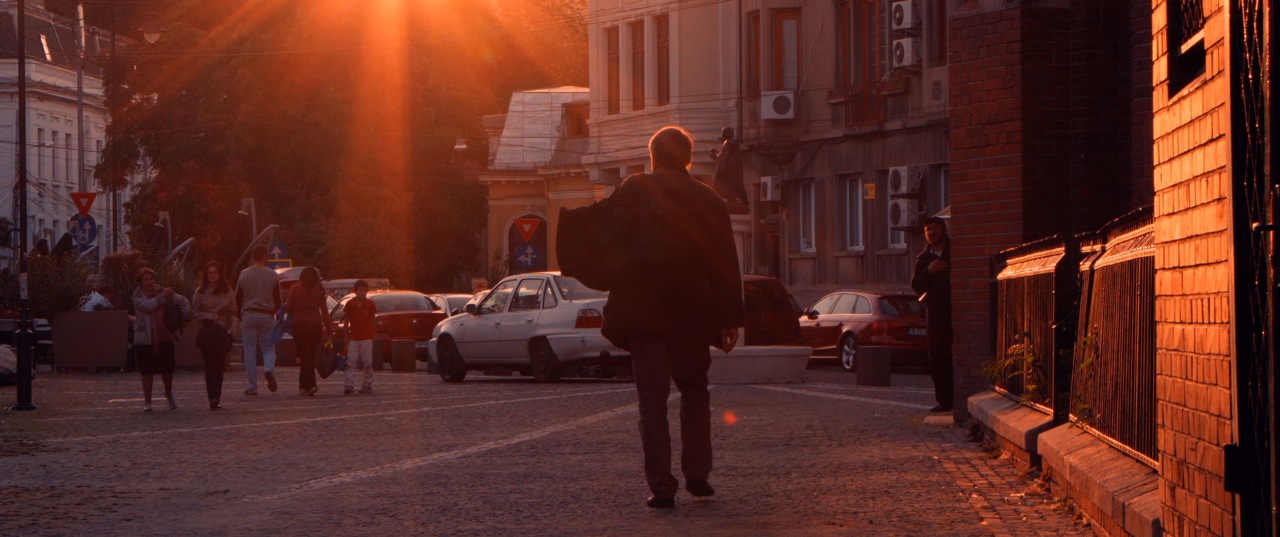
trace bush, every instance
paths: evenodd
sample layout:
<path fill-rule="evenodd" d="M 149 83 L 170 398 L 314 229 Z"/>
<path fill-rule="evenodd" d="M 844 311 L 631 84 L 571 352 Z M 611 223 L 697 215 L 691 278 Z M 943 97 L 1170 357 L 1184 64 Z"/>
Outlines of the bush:
<path fill-rule="evenodd" d="M 92 290 L 91 278 L 95 269 L 90 262 L 75 259 L 75 255 L 47 255 L 32 257 L 28 262 L 28 289 L 33 316 L 52 319 L 58 313 L 75 310 L 81 298 Z"/>

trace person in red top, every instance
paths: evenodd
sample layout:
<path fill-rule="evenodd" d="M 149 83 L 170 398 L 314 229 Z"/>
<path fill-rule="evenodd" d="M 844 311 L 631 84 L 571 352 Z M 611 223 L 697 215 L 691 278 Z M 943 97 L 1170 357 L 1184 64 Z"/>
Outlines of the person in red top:
<path fill-rule="evenodd" d="M 377 306 L 367 298 L 369 286 L 365 280 L 357 280 L 353 289 L 356 296 L 348 300 L 344 310 L 348 323 L 347 364 L 345 371 L 345 385 L 344 394 L 349 395 L 354 393 L 354 380 L 356 369 L 360 368 L 363 372 L 360 393 L 365 394 L 372 393 L 374 320 L 377 313 Z"/>
<path fill-rule="evenodd" d="M 321 285 L 318 270 L 313 267 L 305 267 L 299 276 L 299 283 L 290 289 L 285 307 L 286 314 L 292 317 L 292 331 L 300 369 L 299 382 L 299 394 L 312 397 L 317 391 L 317 384 L 315 370 L 315 358 L 322 334 L 326 342 L 332 338 L 332 331 L 329 315 L 326 309 L 326 294 Z"/>

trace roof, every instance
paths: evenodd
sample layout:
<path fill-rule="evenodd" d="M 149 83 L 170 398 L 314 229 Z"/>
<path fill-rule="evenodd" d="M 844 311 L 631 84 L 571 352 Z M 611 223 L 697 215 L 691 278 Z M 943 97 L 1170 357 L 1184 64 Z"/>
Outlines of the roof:
<path fill-rule="evenodd" d="M 74 69 L 76 65 L 77 49 L 74 21 L 29 7 L 26 16 L 26 56 L 30 59 Z M 85 72 L 87 76 L 101 76 L 97 63 L 105 62 L 110 48 L 110 41 L 103 34 L 101 29 L 89 27 L 87 32 Z M 17 58 L 17 44 L 16 11 L 5 10 L 0 12 L 0 58 Z M 134 42 L 123 36 L 117 36 L 118 53 Z"/>
<path fill-rule="evenodd" d="M 492 167 L 499 169 L 532 169 L 551 164 L 556 160 L 558 165 L 564 165 L 564 147 L 559 148 L 563 155 L 556 157 L 558 143 L 564 137 L 560 130 L 565 115 L 564 104 L 590 101 L 589 88 L 567 86 L 563 87 L 522 91 L 513 93 L 506 116 L 502 132 L 498 139 L 498 147 Z"/>

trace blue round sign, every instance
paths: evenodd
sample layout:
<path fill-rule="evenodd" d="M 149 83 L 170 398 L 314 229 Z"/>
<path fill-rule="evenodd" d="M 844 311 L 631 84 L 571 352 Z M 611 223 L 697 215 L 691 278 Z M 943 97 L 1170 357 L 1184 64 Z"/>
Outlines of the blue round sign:
<path fill-rule="evenodd" d="M 85 251 L 92 247 L 96 240 L 98 231 L 96 223 L 91 215 L 77 215 L 73 218 L 75 222 L 73 233 L 73 238 L 80 251 Z"/>
<path fill-rule="evenodd" d="M 523 244 L 516 247 L 514 259 L 516 266 L 522 271 L 528 271 L 533 269 L 536 265 L 540 257 L 540 253 L 531 244 Z"/>

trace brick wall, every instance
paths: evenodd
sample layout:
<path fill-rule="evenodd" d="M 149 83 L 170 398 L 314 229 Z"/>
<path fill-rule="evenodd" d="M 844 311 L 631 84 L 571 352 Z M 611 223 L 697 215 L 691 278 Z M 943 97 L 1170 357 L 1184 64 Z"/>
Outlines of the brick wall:
<path fill-rule="evenodd" d="M 990 386 L 980 372 L 980 366 L 999 350 L 991 349 L 990 256 L 1006 248 L 1059 233 L 1089 232 L 1151 199 L 1150 137 L 1150 49 L 1142 43 L 1150 28 L 1148 0 L 1077 0 L 1073 2 L 1004 2 L 972 0 L 958 4 L 950 18 L 950 153 L 952 189 L 953 278 L 956 331 L 957 396 L 963 399 Z"/>
<path fill-rule="evenodd" d="M 1154 110 L 1155 214 L 1156 257 L 1157 385 L 1159 438 L 1164 526 L 1172 535 L 1235 535 L 1234 497 L 1223 489 L 1224 445 L 1233 441 L 1231 307 L 1230 288 L 1232 284 L 1230 219 L 1229 130 L 1231 122 L 1227 103 L 1229 88 L 1226 30 L 1228 21 L 1221 2 L 1203 2 L 1208 15 L 1205 27 L 1206 72 L 1177 94 L 1169 96 L 1167 57 L 1170 45 L 1166 31 L 1166 1 L 1153 1 Z"/>

